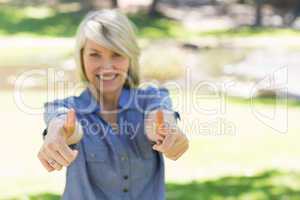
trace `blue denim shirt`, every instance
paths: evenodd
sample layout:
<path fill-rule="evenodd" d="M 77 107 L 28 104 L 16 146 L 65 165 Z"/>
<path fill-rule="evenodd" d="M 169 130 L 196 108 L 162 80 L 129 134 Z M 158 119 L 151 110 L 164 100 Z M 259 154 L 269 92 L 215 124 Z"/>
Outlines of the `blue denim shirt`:
<path fill-rule="evenodd" d="M 100 107 L 88 87 L 78 96 L 74 96 L 45 103 L 45 108 L 44 119 L 47 126 L 51 119 L 65 115 L 68 108 L 75 108 L 77 119 L 83 128 L 84 136 L 80 142 L 72 147 L 78 149 L 79 153 L 76 159 L 67 169 L 65 190 L 62 199 L 67 200 L 165 200 L 164 169 L 164 158 L 161 153 L 153 150 L 150 141 L 147 139 L 144 128 L 144 118 L 146 112 L 154 109 L 161 108 L 172 110 L 172 106 L 168 91 L 168 89 L 149 87 L 145 89 L 129 89 L 123 88 L 119 100 L 119 110 L 117 117 L 119 127 L 117 134 L 107 122 L 103 120 L 99 114 L 101 112 Z"/>

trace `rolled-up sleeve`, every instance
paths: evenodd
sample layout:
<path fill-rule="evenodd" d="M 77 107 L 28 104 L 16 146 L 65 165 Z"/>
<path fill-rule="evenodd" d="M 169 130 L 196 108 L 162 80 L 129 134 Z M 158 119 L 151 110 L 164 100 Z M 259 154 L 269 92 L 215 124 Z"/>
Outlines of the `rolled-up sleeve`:
<path fill-rule="evenodd" d="M 44 111 L 43 115 L 44 121 L 46 125 L 46 127 L 48 127 L 51 120 L 55 118 L 61 118 L 65 117 L 69 109 L 69 107 L 65 100 L 55 100 L 51 102 L 46 102 L 44 105 Z"/>

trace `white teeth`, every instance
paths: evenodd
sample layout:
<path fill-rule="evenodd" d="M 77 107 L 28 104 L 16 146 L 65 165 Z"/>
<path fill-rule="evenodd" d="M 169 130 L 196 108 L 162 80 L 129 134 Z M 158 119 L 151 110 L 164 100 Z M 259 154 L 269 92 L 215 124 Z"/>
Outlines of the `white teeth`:
<path fill-rule="evenodd" d="M 99 78 L 106 81 L 107 80 L 111 80 L 115 79 L 116 75 L 115 74 L 113 75 L 104 75 L 96 76 Z"/>

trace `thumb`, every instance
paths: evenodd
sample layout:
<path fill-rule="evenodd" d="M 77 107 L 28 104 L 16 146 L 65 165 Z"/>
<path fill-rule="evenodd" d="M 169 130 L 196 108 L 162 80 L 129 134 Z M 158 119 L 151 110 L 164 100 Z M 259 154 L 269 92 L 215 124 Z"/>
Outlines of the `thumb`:
<path fill-rule="evenodd" d="M 68 111 L 67 116 L 67 117 L 65 121 L 64 126 L 63 126 L 66 138 L 68 138 L 74 133 L 76 122 L 76 114 L 74 109 L 72 108 Z"/>
<path fill-rule="evenodd" d="M 156 134 L 161 135 L 165 135 L 164 132 L 165 134 L 164 129 L 164 114 L 162 110 L 158 110 L 156 113 Z"/>

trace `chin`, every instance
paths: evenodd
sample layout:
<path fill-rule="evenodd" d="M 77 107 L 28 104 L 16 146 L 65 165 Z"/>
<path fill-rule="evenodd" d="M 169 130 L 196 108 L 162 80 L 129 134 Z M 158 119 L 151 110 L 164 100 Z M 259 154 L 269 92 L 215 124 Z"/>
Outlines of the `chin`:
<path fill-rule="evenodd" d="M 111 84 L 105 84 L 97 85 L 96 87 L 99 92 L 104 93 L 115 93 L 119 91 L 123 88 L 124 83 L 115 83 Z"/>

